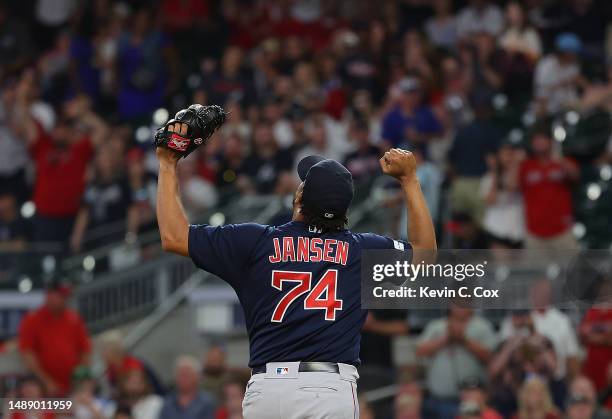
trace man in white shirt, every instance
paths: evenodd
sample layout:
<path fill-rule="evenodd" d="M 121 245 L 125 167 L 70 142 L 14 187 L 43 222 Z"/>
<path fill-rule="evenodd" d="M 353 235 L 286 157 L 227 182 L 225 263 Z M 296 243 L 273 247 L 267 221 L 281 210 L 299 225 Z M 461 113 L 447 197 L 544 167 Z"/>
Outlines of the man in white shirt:
<path fill-rule="evenodd" d="M 555 377 L 560 380 L 568 376 L 575 376 L 579 370 L 579 346 L 574 328 L 568 316 L 556 308 L 550 305 L 552 289 L 550 280 L 546 279 L 540 279 L 533 284 L 530 293 L 531 300 L 533 309 L 531 315 L 534 327 L 536 332 L 546 337 L 552 342 L 557 359 L 557 366 Z M 510 317 L 503 321 L 500 331 L 501 339 L 504 340 L 516 333 Z"/>

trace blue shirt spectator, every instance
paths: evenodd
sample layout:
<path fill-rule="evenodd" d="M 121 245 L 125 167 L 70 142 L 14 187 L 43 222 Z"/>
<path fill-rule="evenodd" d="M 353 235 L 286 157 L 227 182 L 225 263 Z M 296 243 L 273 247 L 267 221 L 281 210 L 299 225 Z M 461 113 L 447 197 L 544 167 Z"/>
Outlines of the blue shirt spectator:
<path fill-rule="evenodd" d="M 167 79 L 167 74 L 164 56 L 167 40 L 163 33 L 152 29 L 150 11 L 143 9 L 135 15 L 132 29 L 121 36 L 119 40 L 118 51 L 118 69 L 119 93 L 118 98 L 120 115 L 125 118 L 137 118 L 151 112 L 163 104 L 164 95 Z"/>
<path fill-rule="evenodd" d="M 208 393 L 200 392 L 187 404 L 182 406 L 178 394 L 172 394 L 166 397 L 160 415 L 159 419 L 214 419 L 215 407 L 212 397 Z"/>
<path fill-rule="evenodd" d="M 442 131 L 441 125 L 429 107 L 421 104 L 421 89 L 418 80 L 410 78 L 405 78 L 399 82 L 398 87 L 400 92 L 399 97 L 399 104 L 388 113 L 385 116 L 382 122 L 382 137 L 391 147 L 404 146 L 411 146 L 422 143 L 430 136 Z"/>
<path fill-rule="evenodd" d="M 175 369 L 175 381 L 176 387 L 175 391 L 168 395 L 165 400 L 158 419 L 214 419 L 216 407 L 212 396 L 209 394 L 200 390 L 200 366 L 198 360 L 191 356 L 181 356 L 176 360 Z"/>

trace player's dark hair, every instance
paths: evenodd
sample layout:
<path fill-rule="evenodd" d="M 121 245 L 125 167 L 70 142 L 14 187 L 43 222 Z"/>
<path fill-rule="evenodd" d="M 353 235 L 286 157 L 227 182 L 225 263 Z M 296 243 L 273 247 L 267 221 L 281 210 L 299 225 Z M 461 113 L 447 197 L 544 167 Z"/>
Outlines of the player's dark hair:
<path fill-rule="evenodd" d="M 301 209 L 301 213 L 303 216 L 307 225 L 315 227 L 320 230 L 324 233 L 342 231 L 347 229 L 348 219 L 345 215 L 336 219 L 331 220 L 326 218 L 319 214 L 315 211 L 309 209 L 306 205 L 302 205 Z"/>

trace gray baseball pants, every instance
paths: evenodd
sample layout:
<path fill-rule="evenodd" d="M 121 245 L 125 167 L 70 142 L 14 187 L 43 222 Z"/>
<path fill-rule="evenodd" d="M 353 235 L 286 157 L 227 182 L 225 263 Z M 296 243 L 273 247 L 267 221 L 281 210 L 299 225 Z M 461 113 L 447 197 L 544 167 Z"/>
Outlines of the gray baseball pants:
<path fill-rule="evenodd" d="M 359 412 L 356 383 L 358 378 L 357 370 L 353 365 L 339 364 L 339 373 L 319 372 L 298 372 L 299 362 L 288 362 L 286 363 L 267 363 L 266 368 L 266 373 L 254 374 L 248 383 L 242 406 L 244 419 L 359 419 Z"/>

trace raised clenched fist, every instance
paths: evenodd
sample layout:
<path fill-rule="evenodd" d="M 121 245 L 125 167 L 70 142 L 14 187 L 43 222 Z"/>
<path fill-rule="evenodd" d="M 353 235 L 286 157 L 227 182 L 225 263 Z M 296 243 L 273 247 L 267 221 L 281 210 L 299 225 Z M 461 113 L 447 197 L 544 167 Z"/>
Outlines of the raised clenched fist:
<path fill-rule="evenodd" d="M 386 152 L 380 160 L 380 164 L 383 172 L 384 173 L 400 180 L 410 180 L 416 178 L 416 161 L 414 155 L 408 151 L 394 148 Z"/>

